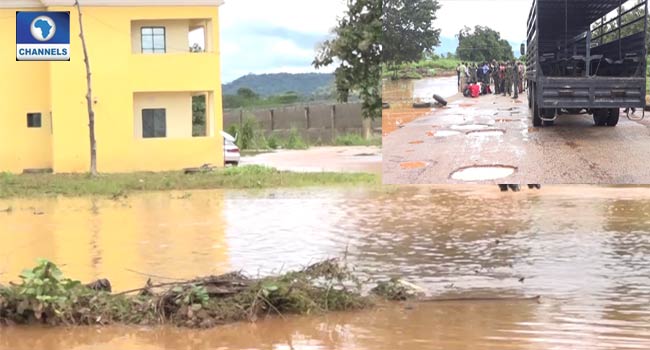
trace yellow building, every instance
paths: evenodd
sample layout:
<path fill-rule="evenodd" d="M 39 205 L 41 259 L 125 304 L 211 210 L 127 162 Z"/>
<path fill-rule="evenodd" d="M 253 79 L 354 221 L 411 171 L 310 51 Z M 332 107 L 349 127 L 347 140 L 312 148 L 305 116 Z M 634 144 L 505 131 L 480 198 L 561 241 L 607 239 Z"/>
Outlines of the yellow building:
<path fill-rule="evenodd" d="M 82 0 L 82 8 L 84 29 L 91 65 L 97 146 L 97 168 L 101 172 L 162 171 L 206 164 L 223 165 L 222 111 L 219 45 L 219 10 L 222 0 Z M 79 31 L 79 23 L 73 0 L 1 0 L 0 5 L 0 120 L 0 171 L 19 173 L 27 169 L 51 169 L 56 173 L 88 172 L 90 161 L 88 119 L 86 99 L 86 74 Z M 71 60 L 63 62 L 34 62 L 16 61 L 16 11 L 70 11 Z M 193 121 L 192 99 L 205 99 L 206 111 L 203 123 Z M 202 41 L 203 52 L 190 52 L 190 47 L 197 37 Z"/>

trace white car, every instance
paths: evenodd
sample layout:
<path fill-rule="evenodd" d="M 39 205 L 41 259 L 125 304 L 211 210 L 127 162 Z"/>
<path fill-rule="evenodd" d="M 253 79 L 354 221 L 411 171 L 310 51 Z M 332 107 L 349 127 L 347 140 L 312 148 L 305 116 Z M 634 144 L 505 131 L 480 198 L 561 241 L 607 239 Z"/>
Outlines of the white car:
<path fill-rule="evenodd" d="M 235 143 L 237 138 L 223 131 L 221 133 L 223 137 L 224 141 L 224 161 L 225 165 L 229 164 L 234 166 L 238 166 L 240 159 L 240 151 L 238 147 Z"/>

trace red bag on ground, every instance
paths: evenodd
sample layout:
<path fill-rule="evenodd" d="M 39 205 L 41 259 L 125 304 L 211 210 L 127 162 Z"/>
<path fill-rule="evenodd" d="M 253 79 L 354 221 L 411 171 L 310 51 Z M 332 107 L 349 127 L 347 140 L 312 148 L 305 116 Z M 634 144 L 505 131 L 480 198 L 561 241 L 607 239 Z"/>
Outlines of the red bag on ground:
<path fill-rule="evenodd" d="M 479 97 L 480 93 L 480 86 L 477 84 L 473 84 L 469 86 L 470 90 L 470 93 L 472 98 L 475 98 Z"/>

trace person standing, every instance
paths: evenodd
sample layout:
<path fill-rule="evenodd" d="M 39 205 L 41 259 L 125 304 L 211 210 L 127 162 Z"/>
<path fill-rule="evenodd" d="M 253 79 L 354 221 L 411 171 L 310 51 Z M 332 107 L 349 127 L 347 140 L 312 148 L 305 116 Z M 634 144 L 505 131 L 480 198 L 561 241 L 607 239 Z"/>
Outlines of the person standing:
<path fill-rule="evenodd" d="M 463 92 L 465 87 L 467 84 L 467 67 L 465 62 L 462 62 L 459 68 L 460 72 L 460 77 L 459 92 Z"/>
<path fill-rule="evenodd" d="M 457 85 L 459 90 L 460 90 L 461 82 L 461 63 L 459 63 L 456 68 L 457 76 Z"/>
<path fill-rule="evenodd" d="M 513 95 L 514 93 L 513 99 L 517 99 L 519 96 L 520 89 L 519 84 L 520 79 L 519 74 L 519 62 L 514 62 L 513 67 L 512 77 L 513 83 Z"/>
<path fill-rule="evenodd" d="M 513 65 L 511 61 L 508 61 L 506 64 L 505 85 L 504 93 L 504 97 L 507 92 L 508 96 L 512 96 L 513 75 Z"/>
<path fill-rule="evenodd" d="M 495 59 L 492 62 L 492 78 L 494 82 L 495 87 L 494 90 L 494 94 L 496 95 L 500 93 L 499 90 L 499 81 L 498 77 L 499 73 L 499 66 Z"/>
<path fill-rule="evenodd" d="M 502 62 L 500 68 L 500 90 L 501 92 L 505 97 L 506 93 L 506 62 Z"/>
<path fill-rule="evenodd" d="M 518 65 L 519 71 L 518 69 L 519 75 L 519 93 L 523 93 L 525 91 L 524 87 L 525 75 L 525 67 L 523 63 L 522 62 L 518 62 L 519 67 Z"/>

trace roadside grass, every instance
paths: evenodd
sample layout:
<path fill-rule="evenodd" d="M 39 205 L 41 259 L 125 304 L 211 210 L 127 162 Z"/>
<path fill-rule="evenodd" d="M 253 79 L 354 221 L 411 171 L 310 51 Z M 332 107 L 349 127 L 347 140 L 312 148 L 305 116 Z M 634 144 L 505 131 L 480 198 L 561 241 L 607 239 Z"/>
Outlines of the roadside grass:
<path fill-rule="evenodd" d="M 0 198 L 22 197 L 75 196 L 97 195 L 118 198 L 132 192 L 145 191 L 218 189 L 252 189 L 282 187 L 286 188 L 297 187 L 380 185 L 381 180 L 379 175 L 364 173 L 299 173 L 282 171 L 262 166 L 244 166 L 219 169 L 191 174 L 185 174 L 181 171 L 156 173 L 148 172 L 121 174 L 102 174 L 94 178 L 86 174 L 29 174 L 17 175 L 6 173 L 0 173 Z"/>
<path fill-rule="evenodd" d="M 439 59 L 427 59 L 416 62 L 400 64 L 394 67 L 389 67 L 383 64 L 382 77 L 388 79 L 418 79 L 455 74 L 456 67 L 460 64 L 460 60 L 454 59 L 441 58 Z"/>
<path fill-rule="evenodd" d="M 345 135 L 340 135 L 336 137 L 334 144 L 337 146 L 382 146 L 382 137 L 372 137 L 367 140 L 361 136 L 357 134 L 343 134 Z"/>

